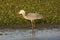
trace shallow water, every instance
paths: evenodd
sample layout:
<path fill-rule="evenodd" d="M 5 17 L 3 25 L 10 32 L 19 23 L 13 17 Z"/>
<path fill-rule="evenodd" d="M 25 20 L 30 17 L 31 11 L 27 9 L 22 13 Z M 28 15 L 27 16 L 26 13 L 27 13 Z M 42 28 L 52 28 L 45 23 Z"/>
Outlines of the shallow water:
<path fill-rule="evenodd" d="M 27 30 L 29 29 L 18 29 L 20 30 L 16 29 L 17 30 L 9 29 L 3 29 L 5 30 L 0 30 L 0 40 L 60 40 L 60 29 L 45 29 L 41 30 L 37 29 L 31 30 L 32 29 Z"/>

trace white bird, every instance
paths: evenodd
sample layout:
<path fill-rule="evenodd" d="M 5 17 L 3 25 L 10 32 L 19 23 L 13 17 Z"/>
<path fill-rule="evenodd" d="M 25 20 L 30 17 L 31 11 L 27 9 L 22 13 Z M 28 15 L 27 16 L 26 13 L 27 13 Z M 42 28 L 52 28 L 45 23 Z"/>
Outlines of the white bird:
<path fill-rule="evenodd" d="M 22 15 L 25 19 L 30 20 L 32 25 L 32 29 L 34 29 L 35 25 L 34 24 L 34 20 L 38 19 L 42 19 L 43 17 L 43 16 L 37 13 L 30 13 L 26 15 L 24 10 L 20 10 L 19 13 L 19 14 L 23 14 Z"/>

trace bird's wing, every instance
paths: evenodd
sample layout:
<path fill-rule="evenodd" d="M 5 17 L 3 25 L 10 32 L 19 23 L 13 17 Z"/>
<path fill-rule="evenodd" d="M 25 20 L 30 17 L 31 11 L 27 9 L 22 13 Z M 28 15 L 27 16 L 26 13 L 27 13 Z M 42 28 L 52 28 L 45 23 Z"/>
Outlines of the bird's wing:
<path fill-rule="evenodd" d="M 29 13 L 26 15 L 31 17 L 32 15 L 32 17 L 39 16 L 39 14 L 37 13 Z"/>
<path fill-rule="evenodd" d="M 29 13 L 28 12 L 27 17 L 37 19 L 41 18 L 41 15 L 37 13 Z"/>

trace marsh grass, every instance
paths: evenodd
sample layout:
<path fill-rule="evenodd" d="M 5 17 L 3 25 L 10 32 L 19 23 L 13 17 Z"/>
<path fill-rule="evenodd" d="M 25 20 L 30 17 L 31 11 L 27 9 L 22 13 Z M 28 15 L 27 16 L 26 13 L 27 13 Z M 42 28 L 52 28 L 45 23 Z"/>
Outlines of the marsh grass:
<path fill-rule="evenodd" d="M 0 25 L 17 25 L 26 24 L 30 24 L 30 21 L 25 20 L 22 16 L 18 14 L 19 10 L 23 9 L 27 12 L 25 13 L 29 13 L 29 12 L 42 14 L 44 18 L 40 20 L 36 20 L 36 23 L 45 24 L 60 24 L 60 0 L 0 0 Z"/>

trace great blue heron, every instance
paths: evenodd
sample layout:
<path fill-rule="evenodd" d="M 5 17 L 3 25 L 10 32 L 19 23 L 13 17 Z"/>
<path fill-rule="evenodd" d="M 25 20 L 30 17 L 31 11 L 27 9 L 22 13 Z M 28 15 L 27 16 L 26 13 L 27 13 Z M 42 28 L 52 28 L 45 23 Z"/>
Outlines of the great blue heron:
<path fill-rule="evenodd" d="M 43 17 L 43 16 L 37 13 L 30 13 L 26 15 L 24 10 L 20 10 L 19 13 L 19 14 L 23 14 L 22 15 L 25 19 L 30 20 L 32 25 L 32 29 L 34 29 L 35 25 L 34 24 L 34 20 L 38 19 L 42 19 Z"/>

